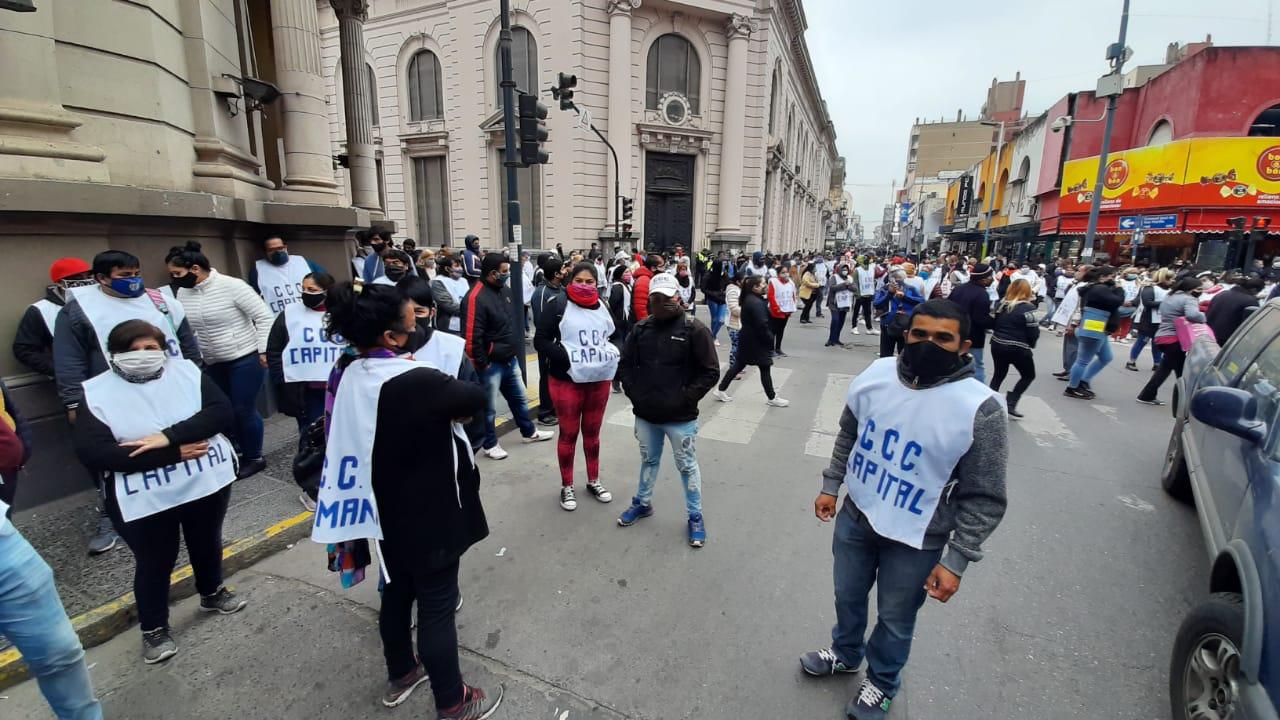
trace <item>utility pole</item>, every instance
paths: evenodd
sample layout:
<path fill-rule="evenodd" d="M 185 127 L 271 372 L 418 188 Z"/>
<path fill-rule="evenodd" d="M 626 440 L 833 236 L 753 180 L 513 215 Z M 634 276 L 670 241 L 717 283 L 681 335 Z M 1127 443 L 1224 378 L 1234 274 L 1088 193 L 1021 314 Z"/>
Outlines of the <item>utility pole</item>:
<path fill-rule="evenodd" d="M 1125 45 L 1129 14 L 1130 0 L 1123 0 L 1123 6 L 1118 41 L 1107 49 L 1107 58 L 1112 64 L 1112 70 L 1107 77 L 1113 78 L 1114 85 L 1108 89 L 1104 133 L 1099 158 L 1098 172 L 1092 192 L 1092 196 L 1087 228 L 1081 252 L 1081 258 L 1092 257 L 1102 198 L 1108 157 L 1113 130 L 1118 98 L 1122 91 L 1121 85 L 1122 67 L 1127 58 L 1128 50 Z"/>
<path fill-rule="evenodd" d="M 527 383 L 527 371 L 525 359 L 525 322 L 523 295 L 522 228 L 521 224 L 517 169 L 520 165 L 516 143 L 516 132 L 515 83 L 513 75 L 511 46 L 512 42 L 510 0 L 500 0 L 500 36 L 499 40 L 501 75 L 502 79 L 500 84 L 503 102 L 504 140 L 504 164 L 506 172 L 507 198 L 507 216 L 506 243 L 516 247 L 516 254 L 511 263 L 512 268 L 511 277 L 512 304 L 516 331 L 517 357 L 522 377 Z"/>

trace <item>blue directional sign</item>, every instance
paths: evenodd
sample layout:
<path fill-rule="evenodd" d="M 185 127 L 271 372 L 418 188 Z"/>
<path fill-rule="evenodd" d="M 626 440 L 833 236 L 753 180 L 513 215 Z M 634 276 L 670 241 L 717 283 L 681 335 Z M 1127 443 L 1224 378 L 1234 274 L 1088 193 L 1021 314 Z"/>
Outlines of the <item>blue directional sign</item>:
<path fill-rule="evenodd" d="M 1175 229 L 1177 226 L 1178 214 L 1164 214 L 1162 215 L 1147 216 L 1142 218 L 1142 228 L 1152 230 L 1164 230 Z"/>
<path fill-rule="evenodd" d="M 1119 221 L 1119 229 L 1124 230 L 1134 230 L 1139 228 L 1142 220 L 1141 216 L 1122 216 Z"/>
<path fill-rule="evenodd" d="M 909 220 L 912 206 L 908 201 L 901 204 L 899 220 L 901 222 L 906 222 Z"/>

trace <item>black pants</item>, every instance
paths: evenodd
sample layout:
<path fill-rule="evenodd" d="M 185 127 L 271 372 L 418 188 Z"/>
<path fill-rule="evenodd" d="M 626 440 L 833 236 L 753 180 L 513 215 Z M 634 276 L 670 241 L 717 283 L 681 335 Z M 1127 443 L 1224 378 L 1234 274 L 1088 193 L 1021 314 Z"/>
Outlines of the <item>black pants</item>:
<path fill-rule="evenodd" d="M 114 493 L 114 481 L 108 481 L 108 511 L 117 532 L 135 556 L 134 589 L 141 630 L 147 631 L 168 627 L 170 577 L 178 556 L 180 531 L 187 548 L 198 592 L 202 595 L 213 595 L 222 586 L 222 526 L 229 500 L 230 486 L 203 498 L 127 523 L 123 519 Z"/>
<path fill-rule="evenodd" d="M 409 674 L 420 660 L 429 677 L 437 708 L 448 708 L 462 700 L 463 683 L 459 664 L 455 612 L 459 591 L 458 583 L 459 561 L 433 572 L 411 567 L 387 567 L 392 581 L 383 588 L 379 625 L 389 679 L 397 679 Z M 411 632 L 411 612 L 415 600 L 418 608 L 417 651 L 415 655 Z"/>
<path fill-rule="evenodd" d="M 734 377 L 749 365 L 739 354 L 735 363 L 728 368 L 722 377 L 719 386 L 720 392 L 727 390 Z M 762 386 L 768 399 L 774 399 L 776 395 L 771 378 L 771 364 L 757 365 L 759 372 Z"/>
<path fill-rule="evenodd" d="M 815 289 L 813 292 L 813 297 L 816 303 L 816 313 L 819 318 L 823 317 L 823 304 L 822 302 L 824 291 L 823 289 Z"/>
<path fill-rule="evenodd" d="M 902 350 L 905 344 L 905 340 L 903 336 L 899 334 L 894 334 L 889 331 L 887 327 L 881 329 L 880 340 L 880 358 L 892 357 Z"/>
<path fill-rule="evenodd" d="M 770 328 L 774 337 L 774 352 L 781 352 L 783 339 L 787 323 L 790 315 L 779 318 L 770 316 L 769 320 Z"/>
<path fill-rule="evenodd" d="M 1171 373 L 1175 373 L 1179 379 L 1182 375 L 1186 358 L 1186 353 L 1178 342 L 1159 345 L 1163 353 L 1162 361 L 1138 396 L 1139 400 L 1149 401 L 1155 399 L 1159 389 Z"/>
<path fill-rule="evenodd" d="M 1009 371 L 1010 366 L 1016 368 L 1020 376 L 1011 393 L 1015 399 L 1020 398 L 1033 381 L 1036 375 L 1034 357 L 1032 351 L 1027 349 L 1008 346 L 994 342 L 990 346 L 994 370 L 990 386 L 994 390 L 998 392 Z"/>
<path fill-rule="evenodd" d="M 857 329 L 859 313 L 861 314 L 867 331 L 872 329 L 872 296 L 857 297 L 851 316 L 851 329 Z"/>
<path fill-rule="evenodd" d="M 539 402 L 536 416 L 539 420 L 556 417 L 556 412 L 550 394 L 548 380 L 550 376 L 547 359 L 544 353 L 538 353 L 539 383 Z"/>
<path fill-rule="evenodd" d="M 1062 358 L 1063 364 L 1063 372 L 1069 373 L 1070 369 L 1075 363 L 1078 351 L 1078 341 L 1073 331 L 1071 334 L 1065 334 L 1063 340 Z"/>
<path fill-rule="evenodd" d="M 818 298 L 816 291 L 803 301 L 803 307 L 801 315 L 801 322 L 809 322 L 811 310 Z"/>

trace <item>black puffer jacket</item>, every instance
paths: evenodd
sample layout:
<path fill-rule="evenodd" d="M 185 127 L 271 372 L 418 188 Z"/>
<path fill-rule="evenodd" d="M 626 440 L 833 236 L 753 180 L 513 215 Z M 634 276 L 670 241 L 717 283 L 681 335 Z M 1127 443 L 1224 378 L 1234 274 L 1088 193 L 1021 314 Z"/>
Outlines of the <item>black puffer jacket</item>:
<path fill-rule="evenodd" d="M 633 405 L 633 414 L 649 422 L 659 424 L 691 421 L 699 417 L 698 403 L 711 389 L 719 378 L 719 361 L 709 329 L 698 320 L 686 317 L 683 312 L 677 317 L 665 320 L 649 317 L 637 324 L 629 334 L 623 347 L 617 376 Z"/>
<path fill-rule="evenodd" d="M 769 326 L 769 311 L 767 301 L 759 294 L 743 292 L 740 301 L 742 327 L 739 333 L 738 359 L 747 365 L 766 366 L 772 364 L 772 350 L 774 346 L 774 338 Z"/>
<path fill-rule="evenodd" d="M 483 281 L 475 284 L 463 301 L 463 315 L 465 319 L 464 334 L 466 342 L 466 352 L 478 372 L 482 372 L 492 363 L 502 363 L 516 356 L 517 346 L 513 325 L 510 289 L 504 286 L 499 292 Z"/>

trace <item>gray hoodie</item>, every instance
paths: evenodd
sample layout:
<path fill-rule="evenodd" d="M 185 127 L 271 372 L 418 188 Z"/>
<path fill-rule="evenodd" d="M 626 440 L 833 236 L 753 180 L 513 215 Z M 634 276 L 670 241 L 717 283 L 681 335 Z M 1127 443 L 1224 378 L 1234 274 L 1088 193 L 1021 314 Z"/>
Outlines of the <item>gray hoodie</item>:
<path fill-rule="evenodd" d="M 960 577 L 969 563 L 982 560 L 981 545 L 1000 523 L 1007 507 L 1006 486 L 1006 468 L 1008 457 L 1007 421 L 1004 409 L 998 399 L 991 397 L 980 406 L 974 418 L 973 443 L 954 468 L 950 485 L 936 509 L 926 532 L 924 547 L 930 549 L 948 546 L 940 564 Z M 830 464 L 823 472 L 822 493 L 836 498 L 844 481 L 849 455 L 859 435 L 858 421 L 846 404 L 841 420 Z M 936 383 L 940 385 L 974 376 L 974 365 L 970 358 L 958 371 Z M 866 519 L 846 495 L 846 504 L 864 528 L 874 532 Z M 899 365 L 899 378 L 903 380 L 902 392 L 913 392 Z"/>

